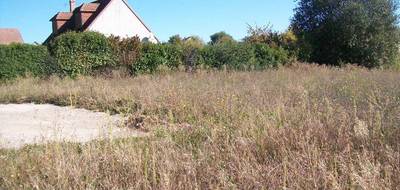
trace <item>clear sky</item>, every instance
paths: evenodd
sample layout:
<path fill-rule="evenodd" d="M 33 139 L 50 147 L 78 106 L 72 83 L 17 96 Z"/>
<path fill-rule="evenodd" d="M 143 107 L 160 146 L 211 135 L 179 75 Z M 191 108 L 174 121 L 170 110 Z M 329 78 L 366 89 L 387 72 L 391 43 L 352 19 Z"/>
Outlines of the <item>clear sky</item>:
<path fill-rule="evenodd" d="M 272 25 L 275 30 L 282 31 L 288 27 L 296 4 L 294 0 L 127 0 L 128 2 L 161 41 L 167 41 L 170 36 L 177 34 L 183 36 L 196 35 L 202 37 L 205 41 L 209 41 L 209 36 L 215 32 L 224 31 L 230 34 L 239 40 L 245 36 L 247 31 L 247 24 L 254 25 L 263 25 L 268 24 Z M 36 42 L 40 43 L 44 41 L 51 32 L 51 27 L 50 18 L 60 11 L 69 11 L 69 0 L 0 0 L 0 28 L 20 28 L 25 42 L 30 43 Z M 77 0 L 77 5 L 87 2 L 91 2 L 93 0 Z"/>

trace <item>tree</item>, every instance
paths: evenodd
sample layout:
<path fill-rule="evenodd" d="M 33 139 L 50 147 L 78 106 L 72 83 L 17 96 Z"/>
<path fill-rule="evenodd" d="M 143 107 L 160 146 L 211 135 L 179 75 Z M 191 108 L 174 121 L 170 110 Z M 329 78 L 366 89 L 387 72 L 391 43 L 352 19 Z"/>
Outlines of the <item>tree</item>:
<path fill-rule="evenodd" d="M 168 41 L 168 43 L 175 45 L 182 45 L 183 41 L 183 39 L 179 36 L 181 35 L 173 35 L 175 36 L 171 36 Z"/>
<path fill-rule="evenodd" d="M 190 36 L 185 38 L 184 37 L 183 42 L 184 46 L 189 46 L 197 48 L 201 48 L 205 45 L 203 40 L 200 37 L 196 36 Z"/>
<path fill-rule="evenodd" d="M 244 40 L 245 43 L 254 44 L 256 45 L 261 44 L 269 46 L 270 48 L 279 49 L 281 48 L 287 51 L 291 59 L 293 60 L 297 59 L 298 53 L 299 53 L 298 42 L 297 38 L 294 34 L 291 28 L 290 28 L 284 32 L 279 32 L 272 30 L 272 26 L 271 25 L 259 26 L 254 26 L 248 25 L 248 33 Z"/>
<path fill-rule="evenodd" d="M 298 38 L 301 47 L 300 58 L 307 61 L 336 65 L 343 63 L 354 63 L 369 67 L 375 67 L 393 63 L 397 56 L 400 39 L 398 25 L 398 16 L 396 12 L 398 8 L 396 0 L 299 0 L 292 22 L 291 27 Z"/>
<path fill-rule="evenodd" d="M 199 51 L 204 47 L 204 43 L 202 39 L 200 37 L 196 36 L 188 36 L 190 37 L 186 37 L 183 41 L 183 61 L 188 72 L 192 72 L 197 69 L 196 68 L 200 60 L 200 56 Z"/>
<path fill-rule="evenodd" d="M 292 29 L 288 29 L 288 30 L 284 32 L 279 34 L 279 40 L 278 42 L 279 46 L 288 51 L 290 57 L 296 59 L 297 59 L 299 53 L 298 40 L 294 33 L 293 33 Z"/>
<path fill-rule="evenodd" d="M 272 48 L 276 48 L 280 46 L 279 42 L 280 40 L 280 34 L 277 32 L 272 30 L 272 26 L 271 25 L 259 26 L 254 26 L 248 25 L 248 29 L 247 33 L 248 33 L 244 40 L 246 43 L 255 44 L 266 44 Z"/>
<path fill-rule="evenodd" d="M 235 42 L 235 41 L 231 35 L 227 34 L 228 33 L 221 31 L 223 32 L 219 32 L 214 34 L 210 36 L 211 40 L 210 44 L 213 45 L 223 43 L 228 43 Z"/>

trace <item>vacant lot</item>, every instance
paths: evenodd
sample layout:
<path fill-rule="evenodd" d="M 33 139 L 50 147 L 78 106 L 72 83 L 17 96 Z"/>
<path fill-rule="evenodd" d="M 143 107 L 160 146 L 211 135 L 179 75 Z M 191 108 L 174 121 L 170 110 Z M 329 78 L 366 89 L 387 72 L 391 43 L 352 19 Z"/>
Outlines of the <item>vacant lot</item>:
<path fill-rule="evenodd" d="M 52 144 L 41 146 L 29 146 L 19 150 L 0 150 L 0 189 L 36 188 L 41 189 L 228 189 L 350 189 L 400 189 L 400 73 L 392 71 L 367 70 L 356 68 L 337 69 L 311 66 L 298 66 L 290 68 L 259 72 L 200 72 L 195 74 L 177 73 L 131 78 L 114 77 L 110 79 L 94 78 L 65 79 L 53 78 L 47 80 L 23 79 L 0 85 L 0 103 L 20 103 L 31 102 L 73 106 L 94 110 L 125 114 L 131 118 L 132 124 L 152 133 L 149 137 L 91 142 L 86 144 Z"/>

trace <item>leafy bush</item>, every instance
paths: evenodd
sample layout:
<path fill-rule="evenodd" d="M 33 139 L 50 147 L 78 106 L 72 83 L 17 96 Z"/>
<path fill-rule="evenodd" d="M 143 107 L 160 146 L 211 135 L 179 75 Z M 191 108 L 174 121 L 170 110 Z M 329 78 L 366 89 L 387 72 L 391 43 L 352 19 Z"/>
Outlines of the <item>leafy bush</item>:
<path fill-rule="evenodd" d="M 214 45 L 209 45 L 205 47 L 202 51 L 202 56 L 204 60 L 204 64 L 209 67 L 221 69 L 221 68 L 226 67 L 230 69 L 244 69 L 254 64 L 254 54 L 250 45 L 242 43 L 224 43 L 220 44 Z"/>
<path fill-rule="evenodd" d="M 290 29 L 280 34 L 279 43 L 281 48 L 282 48 L 287 51 L 288 54 L 290 58 L 295 59 L 297 59 L 299 56 L 299 46 L 297 37 L 291 29 Z"/>
<path fill-rule="evenodd" d="M 165 58 L 166 56 L 164 51 L 160 48 L 161 46 L 155 44 L 148 43 L 144 44 L 141 51 L 141 55 L 139 59 L 136 63 L 132 64 L 132 72 L 136 74 L 141 73 L 151 73 L 155 72 L 158 66 L 165 63 Z"/>
<path fill-rule="evenodd" d="M 291 59 L 297 59 L 299 53 L 298 40 L 294 33 L 290 28 L 284 32 L 280 32 L 274 31 L 270 25 L 262 26 L 254 26 L 248 25 L 248 35 L 244 38 L 244 42 L 258 46 L 261 44 L 263 44 L 280 51 L 285 49 L 288 55 Z"/>
<path fill-rule="evenodd" d="M 252 46 L 254 53 L 254 54 L 256 61 L 255 69 L 261 69 L 277 67 L 288 62 L 288 52 L 281 48 L 272 48 L 265 44 L 255 44 Z"/>
<path fill-rule="evenodd" d="M 94 71 L 103 67 L 111 66 L 115 64 L 113 50 L 109 42 L 105 36 L 99 33 L 93 32 L 83 32 L 79 33 L 73 32 L 69 32 L 59 36 L 52 41 L 49 46 L 50 53 L 55 59 L 57 64 L 60 68 L 63 74 L 65 74 L 74 77 L 78 75 L 84 75 L 92 73 Z"/>
<path fill-rule="evenodd" d="M 54 72 L 55 68 L 49 63 L 50 59 L 49 54 L 46 47 L 38 45 L 18 44 L 12 44 L 10 45 L 0 45 L 0 79 L 13 79 L 20 76 L 30 75 L 35 76 L 42 76 L 47 75 Z"/>
<path fill-rule="evenodd" d="M 128 66 L 134 63 L 140 58 L 141 44 L 140 38 L 136 36 L 131 38 L 126 38 L 122 39 L 119 37 L 112 36 L 108 38 L 108 39 L 112 48 L 114 56 L 116 56 L 118 62 L 117 65 L 124 66 Z"/>
<path fill-rule="evenodd" d="M 143 73 L 154 73 L 161 66 L 167 66 L 169 69 L 174 70 L 178 68 L 182 63 L 182 48 L 176 45 L 168 44 L 160 44 L 144 43 L 141 51 L 141 55 L 137 62 L 132 65 L 132 72 L 136 74 Z"/>
<path fill-rule="evenodd" d="M 182 66 L 183 60 L 182 61 L 183 54 L 183 49 L 181 46 L 166 44 L 162 45 L 161 45 L 166 53 L 166 65 L 169 69 L 174 70 L 178 69 L 181 64 Z"/>
<path fill-rule="evenodd" d="M 183 63 L 185 67 L 186 71 L 191 72 L 195 71 L 197 68 L 197 66 L 201 64 L 202 58 L 201 51 L 202 49 L 198 47 L 190 45 L 185 45 L 183 48 Z"/>

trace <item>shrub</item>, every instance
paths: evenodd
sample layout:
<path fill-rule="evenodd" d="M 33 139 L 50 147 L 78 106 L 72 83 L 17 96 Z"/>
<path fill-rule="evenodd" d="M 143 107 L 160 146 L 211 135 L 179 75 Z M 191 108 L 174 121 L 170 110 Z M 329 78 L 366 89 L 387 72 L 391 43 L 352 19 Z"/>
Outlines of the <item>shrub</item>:
<path fill-rule="evenodd" d="M 290 27 L 287 31 L 280 33 L 282 32 L 273 31 L 271 25 L 261 26 L 254 26 L 248 25 L 248 33 L 244 40 L 245 43 L 260 45 L 256 44 L 264 44 L 279 51 L 286 50 L 288 56 L 292 59 L 297 59 L 299 53 L 298 40 Z"/>
<path fill-rule="evenodd" d="M 202 57 L 201 52 L 201 48 L 193 46 L 191 46 L 185 45 L 183 51 L 183 61 L 185 68 L 187 72 L 192 72 L 196 70 L 198 65 L 202 64 L 201 63 Z"/>
<path fill-rule="evenodd" d="M 191 36 L 184 38 L 183 38 L 178 35 L 171 36 L 168 42 L 169 45 L 173 46 L 173 49 L 177 49 L 179 52 L 179 65 L 182 64 L 186 67 L 186 71 L 192 71 L 196 69 L 197 65 L 199 65 L 201 60 L 200 50 L 205 46 L 205 44 L 201 38 L 197 36 Z"/>
<path fill-rule="evenodd" d="M 249 67 L 249 66 L 254 64 L 254 54 L 250 45 L 242 43 L 223 43 L 221 44 L 213 45 L 209 45 L 205 47 L 202 51 L 202 56 L 204 60 L 204 64 L 207 66 L 220 69 L 226 67 L 229 69 L 244 69 Z"/>
<path fill-rule="evenodd" d="M 256 69 L 274 68 L 286 63 L 289 59 L 288 58 L 288 52 L 281 48 L 272 48 L 265 44 L 254 44 L 252 47 L 256 61 L 255 68 Z"/>
<path fill-rule="evenodd" d="M 182 46 L 167 44 L 163 44 L 165 45 L 161 45 L 166 53 L 166 65 L 169 69 L 174 70 L 178 69 L 181 64 L 182 66 L 183 62 L 183 50 Z"/>
<path fill-rule="evenodd" d="M 137 61 L 140 58 L 141 44 L 140 38 L 136 36 L 131 38 L 126 38 L 122 39 L 119 37 L 112 36 L 108 38 L 108 39 L 112 48 L 114 56 L 115 56 L 118 62 L 117 65 L 123 66 L 127 66 L 131 65 Z"/>
<path fill-rule="evenodd" d="M 136 74 L 141 73 L 151 73 L 155 72 L 158 66 L 162 64 L 164 64 L 165 58 L 166 56 L 164 51 L 160 48 L 161 46 L 155 44 L 148 43 L 144 44 L 141 51 L 141 55 L 138 61 L 135 63 L 131 65 L 132 69 L 132 72 Z"/>
<path fill-rule="evenodd" d="M 50 59 L 49 54 L 46 47 L 40 45 L 18 44 L 13 44 L 9 45 L 0 45 L 0 79 L 13 79 L 20 76 L 32 75 L 33 76 L 43 76 L 52 73 L 55 68 L 49 63 Z"/>
<path fill-rule="evenodd" d="M 93 32 L 83 32 L 79 33 L 73 32 L 68 32 L 61 35 L 56 38 L 50 43 L 49 48 L 51 54 L 55 59 L 57 64 L 60 68 L 62 73 L 70 76 L 74 77 L 78 75 L 85 75 L 90 74 L 94 71 L 101 68 L 114 65 L 115 63 L 112 47 L 111 47 L 110 43 L 105 36 L 99 33 Z"/>
<path fill-rule="evenodd" d="M 147 43 L 143 45 L 141 51 L 141 55 L 136 63 L 132 64 L 131 68 L 133 73 L 137 74 L 142 73 L 154 73 L 161 66 L 165 66 L 172 70 L 177 69 L 182 63 L 182 49 L 180 46 L 168 44 L 157 44 Z"/>
<path fill-rule="evenodd" d="M 288 54 L 290 58 L 295 59 L 297 59 L 299 55 L 299 47 L 298 40 L 292 29 L 289 29 L 283 33 L 280 34 L 279 43 L 281 48 L 282 48 L 287 51 Z"/>

